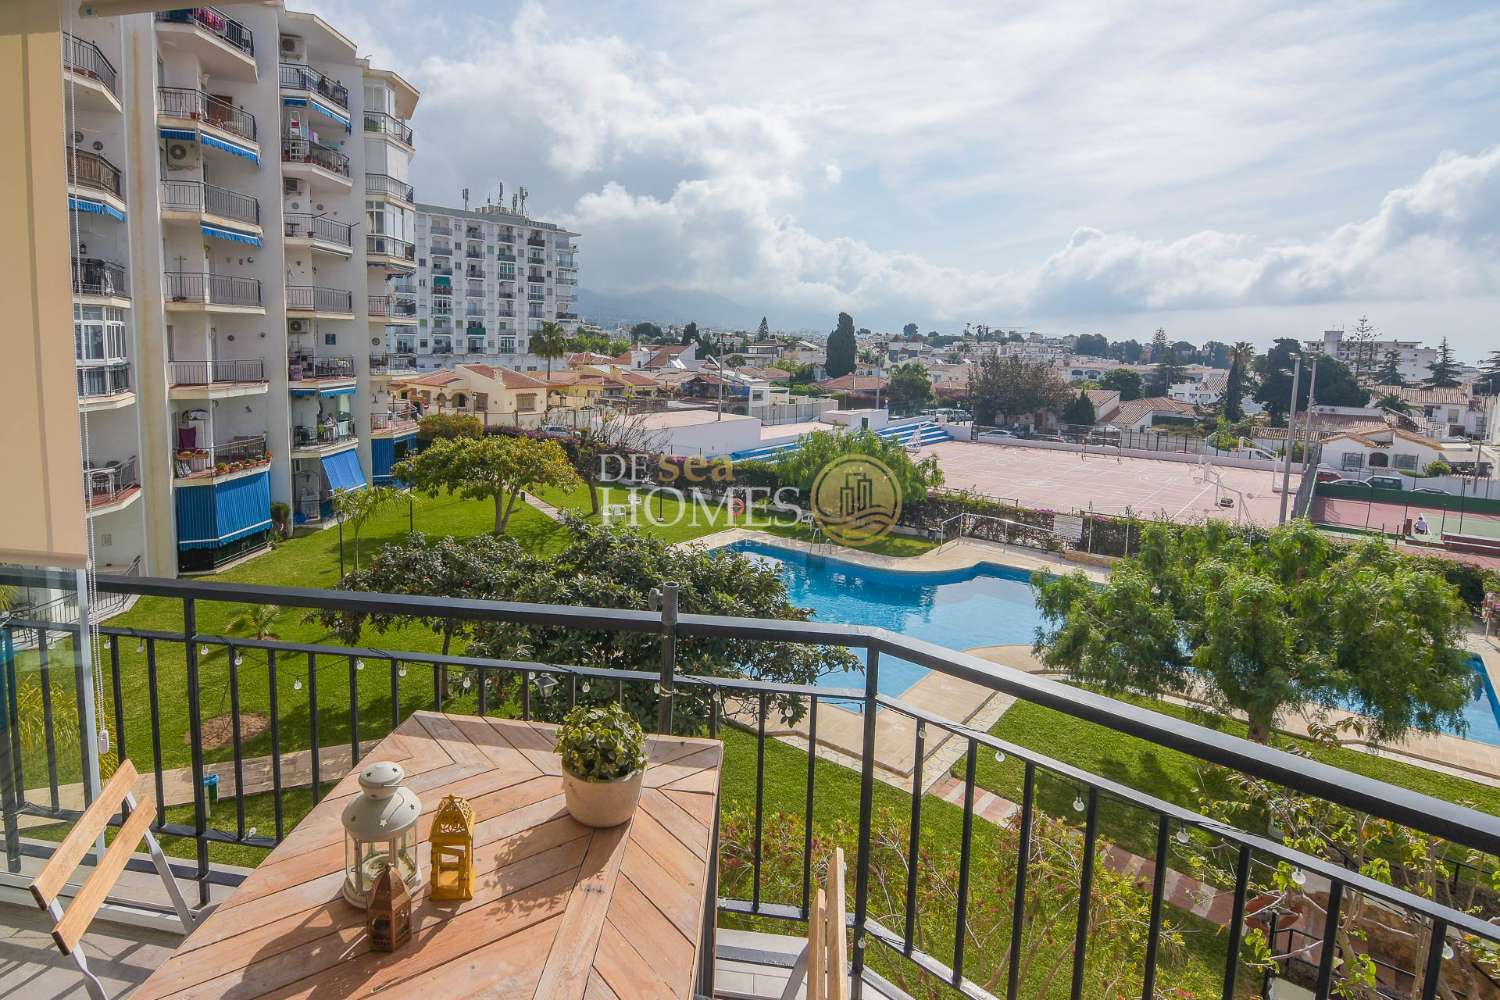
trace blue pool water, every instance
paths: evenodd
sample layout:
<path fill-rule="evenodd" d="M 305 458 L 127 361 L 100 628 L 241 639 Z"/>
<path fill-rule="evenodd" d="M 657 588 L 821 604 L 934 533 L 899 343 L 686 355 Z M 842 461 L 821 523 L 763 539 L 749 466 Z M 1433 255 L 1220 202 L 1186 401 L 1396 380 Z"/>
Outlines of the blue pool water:
<path fill-rule="evenodd" d="M 945 572 L 908 572 L 877 569 L 752 542 L 740 542 L 732 547 L 759 561 L 780 566 L 791 603 L 814 610 L 816 620 L 883 627 L 900 634 L 959 650 L 986 645 L 1033 643 L 1040 619 L 1029 589 L 1027 571 L 991 564 Z M 891 697 L 899 696 L 928 672 L 925 667 L 890 657 L 881 657 L 878 690 Z M 862 671 L 830 674 L 818 681 L 824 687 L 863 688 Z"/>
<path fill-rule="evenodd" d="M 987 645 L 1032 644 L 1040 617 L 1029 589 L 1029 572 L 996 564 L 983 564 L 969 569 L 937 572 L 907 572 L 878 569 L 754 542 L 739 542 L 730 547 L 764 563 L 779 567 L 792 603 L 812 609 L 817 620 L 879 627 L 958 650 Z M 1467 739 L 1500 746 L 1500 701 L 1478 657 L 1471 664 L 1484 681 L 1478 696 L 1464 709 Z M 896 698 L 929 672 L 924 667 L 891 657 L 881 657 L 878 684 L 881 693 Z M 840 672 L 818 679 L 820 687 L 863 688 L 863 672 Z"/>

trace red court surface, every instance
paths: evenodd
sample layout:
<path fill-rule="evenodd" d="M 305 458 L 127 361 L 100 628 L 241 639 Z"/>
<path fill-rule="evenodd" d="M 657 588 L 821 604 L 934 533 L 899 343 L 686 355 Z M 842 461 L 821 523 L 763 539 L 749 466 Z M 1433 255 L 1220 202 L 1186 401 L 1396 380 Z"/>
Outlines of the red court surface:
<path fill-rule="evenodd" d="M 1147 518 L 1163 515 L 1176 521 L 1194 521 L 1212 517 L 1236 522 L 1275 525 L 1280 511 L 1279 477 L 1270 472 L 1213 466 L 1209 470 L 1211 480 L 1204 481 L 1204 471 L 1192 463 L 1106 456 L 1092 450 L 1085 458 L 1076 446 L 1064 451 L 1005 444 L 953 441 L 923 447 L 921 456 L 937 455 L 948 488 L 964 489 L 1018 502 L 1022 506 L 1060 511 L 1087 510 L 1118 514 L 1128 512 Z M 1234 499 L 1233 507 L 1221 507 L 1216 503 L 1222 496 Z M 1294 494 L 1300 479 L 1294 472 L 1289 482 Z"/>
<path fill-rule="evenodd" d="M 1420 513 L 1429 525 L 1429 540 L 1438 541 L 1444 533 L 1449 533 L 1500 538 L 1500 515 L 1484 514 L 1427 508 L 1414 504 L 1410 505 L 1315 497 L 1312 515 L 1318 523 L 1378 531 L 1387 535 L 1401 533 L 1407 520 L 1414 522 Z"/>

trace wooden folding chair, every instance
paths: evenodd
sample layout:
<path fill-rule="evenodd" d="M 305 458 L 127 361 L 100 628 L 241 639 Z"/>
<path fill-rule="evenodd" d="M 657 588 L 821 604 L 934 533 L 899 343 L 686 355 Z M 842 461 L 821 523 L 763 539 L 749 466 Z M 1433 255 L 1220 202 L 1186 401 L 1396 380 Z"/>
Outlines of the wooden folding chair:
<path fill-rule="evenodd" d="M 148 796 L 138 804 L 132 790 L 138 775 L 132 763 L 127 759 L 120 766 L 49 860 L 30 887 L 39 907 L 54 919 L 52 935 L 62 955 L 72 957 L 85 978 L 87 991 L 92 1000 L 109 1000 L 103 984 L 90 969 L 80 946 L 80 939 L 143 838 L 155 867 L 162 879 L 186 933 L 194 928 L 197 918 L 182 895 L 159 844 L 149 828 L 156 815 L 155 803 Z M 58 896 L 122 804 L 130 811 L 116 837 L 65 910 Z"/>
<path fill-rule="evenodd" d="M 813 898 L 808 920 L 808 942 L 795 963 L 780 1000 L 794 1000 L 805 979 L 806 987 L 805 1000 L 849 1000 L 850 989 L 847 967 L 847 930 L 845 920 L 845 860 L 842 848 L 836 848 L 829 863 L 824 886 L 818 888 Z"/>

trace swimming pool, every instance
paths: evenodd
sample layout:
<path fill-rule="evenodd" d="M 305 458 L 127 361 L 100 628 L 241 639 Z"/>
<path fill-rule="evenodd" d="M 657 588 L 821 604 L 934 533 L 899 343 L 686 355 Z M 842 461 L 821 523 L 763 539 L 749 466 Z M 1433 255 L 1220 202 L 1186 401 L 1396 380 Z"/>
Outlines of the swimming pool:
<path fill-rule="evenodd" d="M 1030 572 L 988 562 L 963 570 L 920 572 L 884 570 L 746 540 L 729 547 L 761 562 L 779 567 L 792 603 L 812 609 L 816 620 L 883 627 L 897 633 L 958 650 L 990 645 L 1032 644 L 1041 618 L 1029 588 Z M 1467 739 L 1500 746 L 1500 701 L 1478 657 L 1470 663 L 1484 681 L 1476 698 L 1464 709 Z M 881 657 L 878 686 L 881 693 L 897 698 L 929 672 L 927 668 L 892 657 Z M 820 687 L 863 688 L 863 671 L 832 673 L 818 680 Z"/>

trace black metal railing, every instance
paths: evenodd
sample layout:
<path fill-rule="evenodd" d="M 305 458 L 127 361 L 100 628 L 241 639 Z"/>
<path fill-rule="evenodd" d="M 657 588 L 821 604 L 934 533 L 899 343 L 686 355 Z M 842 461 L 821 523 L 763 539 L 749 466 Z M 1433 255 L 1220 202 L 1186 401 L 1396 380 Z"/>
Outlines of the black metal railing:
<path fill-rule="evenodd" d="M 170 361 L 167 365 L 170 384 L 175 386 L 188 385 L 207 385 L 219 383 L 265 382 L 264 361 L 257 359 L 221 359 L 217 360 L 183 361 Z"/>
<path fill-rule="evenodd" d="M 301 90 L 317 93 L 347 111 L 348 107 L 348 91 L 345 86 L 313 68 L 304 64 L 280 63 L 280 85 L 281 89 Z"/>
<path fill-rule="evenodd" d="M 399 351 L 395 353 L 369 354 L 369 371 L 373 374 L 388 374 L 415 370 L 416 361 L 415 354 L 409 351 Z M 398 343 L 398 347 L 406 345 L 404 341 Z"/>
<path fill-rule="evenodd" d="M 83 258 L 73 257 L 72 262 L 73 290 L 75 294 L 108 296 L 123 298 L 129 298 L 129 289 L 124 264 L 98 258 Z"/>
<path fill-rule="evenodd" d="M 1223 997 L 1239 996 L 1252 867 L 1291 871 L 1324 897 L 1322 926 L 1303 924 L 1319 945 L 1316 996 L 1330 995 L 1342 902 L 1355 894 L 1403 920 L 1403 947 L 1410 951 L 1411 989 L 1434 998 L 1450 943 L 1500 940 L 1497 925 L 1288 846 L 1275 837 L 1248 832 L 881 693 L 881 675 L 895 659 L 1279 785 L 1298 793 L 1447 839 L 1459 848 L 1500 855 L 1500 818 L 1080 689 L 875 627 L 678 613 L 675 584 L 654 594 L 658 612 L 140 578 L 99 577 L 100 593 L 143 595 L 174 603 L 178 610 L 150 629 L 102 625 L 101 679 L 113 698 L 98 709 L 113 725 L 117 753 L 152 762 L 159 799 L 163 772 L 164 718 L 157 701 L 164 650 L 172 655 L 174 683 L 185 682 L 192 802 L 191 823 L 157 817 L 158 831 L 196 843 L 196 865 L 178 870 L 199 883 L 199 901 L 208 903 L 210 883 L 237 881 L 208 861 L 211 844 L 272 847 L 287 835 L 289 777 L 280 766 L 289 737 L 309 749 L 310 772 L 304 780 L 316 802 L 324 793 L 322 717 L 332 716 L 356 761 L 371 738 L 397 728 L 414 706 L 408 672 L 416 672 L 434 710 L 442 711 L 449 697 L 448 672 L 477 679 L 478 712 L 484 716 L 506 708 L 491 699 L 491 681 L 510 680 L 513 711 L 529 721 L 545 706 L 550 717 L 579 699 L 619 698 L 650 706 L 657 732 L 672 733 L 679 704 L 690 709 L 714 738 L 727 726 L 754 740 L 754 805 L 744 821 L 753 831 L 744 896 L 720 896 L 720 913 L 805 922 L 814 881 L 813 806 L 822 794 L 857 798 L 851 902 L 853 996 L 860 997 L 874 952 L 978 1000 L 992 996 L 964 974 L 980 961 L 970 944 L 970 873 L 976 857 L 977 765 L 980 754 L 1017 762 L 1021 796 L 1012 884 L 999 908 L 1010 911 L 1012 948 L 988 959 L 1009 970 L 1009 996 L 1016 996 L 1028 906 L 1029 866 L 1043 793 L 1054 782 L 1071 793 L 1081 826 L 1082 853 L 1072 873 L 1077 911 L 1071 967 L 1072 997 L 1082 997 L 1091 934 L 1116 932 L 1091 925 L 1102 811 L 1124 806 L 1150 818 L 1156 844 L 1148 932 L 1134 938 L 1144 958 L 1144 996 L 1154 997 L 1173 830 L 1212 841 L 1235 859 L 1224 951 Z M 624 642 L 633 636 L 659 644 L 659 670 L 570 665 L 205 633 L 198 628 L 200 609 L 207 605 L 249 604 L 387 620 L 424 619 L 443 624 L 445 634 L 471 625 L 558 629 Z M 820 714 L 858 706 L 857 788 L 828 789 L 812 754 L 806 756 L 803 800 L 800 902 L 775 902 L 763 891 L 762 836 L 771 806 L 766 800 L 772 715 L 784 717 L 790 704 L 805 712 L 807 741 L 816 745 Z M 236 797 L 231 828 L 212 823 L 205 785 L 204 659 L 217 653 L 214 677 L 227 678 L 228 718 L 239 725 L 243 677 L 269 692 L 268 732 L 273 826 L 261 833 L 248 826 L 244 798 Z M 925 952 L 914 932 L 927 748 L 946 741 L 959 751 L 963 829 L 958 839 L 956 904 L 941 916 L 951 927 L 951 952 Z M 863 659 L 862 688 L 826 687 L 677 672 L 679 652 L 699 640 L 844 648 Z M 60 803 L 60 753 L 65 744 L 45 729 L 46 785 L 39 765 L 26 772 L 15 726 L 0 771 L 8 866 L 21 870 L 21 816 L 77 817 Z M 910 845 L 874 842 L 878 718 L 902 719 L 911 741 Z M 88 685 L 76 625 L 14 616 L 2 624 L 8 633 L 36 629 L 41 697 L 51 719 L 49 678 L 69 659 L 80 691 Z M 305 724 L 289 734 L 275 698 L 288 673 L 307 683 Z M 72 586 L 68 574 L 4 570 L 0 583 L 36 588 Z M 876 850 L 907 855 L 905 878 L 871 884 Z M 246 748 L 237 728 L 225 749 L 242 788 Z M 131 646 L 146 683 L 125 685 L 123 659 Z M 883 922 L 870 911 L 874 893 L 902 914 Z M 88 754 L 96 734 L 83 731 L 68 743 Z M 320 662 L 348 675 L 331 691 Z M 388 695 L 383 680 L 374 688 L 360 679 L 389 676 Z"/>
<path fill-rule="evenodd" d="M 370 423 L 372 431 L 399 431 L 415 428 L 417 423 L 417 412 L 411 403 L 403 402 L 390 405 L 382 410 L 371 410 Z"/>
<path fill-rule="evenodd" d="M 353 357 L 300 354 L 289 357 L 288 368 L 289 379 L 294 381 L 313 378 L 353 378 L 356 374 Z"/>
<path fill-rule="evenodd" d="M 383 173 L 366 173 L 366 194 L 387 196 L 408 202 L 414 202 L 415 197 L 414 188 L 411 184 Z M 434 235 L 448 232 L 434 227 L 432 231 Z"/>
<path fill-rule="evenodd" d="M 528 246 L 541 248 L 546 246 L 545 240 L 539 237 L 529 237 L 526 242 Z"/>
<path fill-rule="evenodd" d="M 260 220 L 258 198 L 200 181 L 184 180 L 162 180 L 161 185 L 161 208 L 169 210 L 205 213 L 259 226 Z"/>
<path fill-rule="evenodd" d="M 376 233 L 367 233 L 366 240 L 367 254 L 393 257 L 409 262 L 415 262 L 415 246 L 412 242 L 389 235 Z"/>
<path fill-rule="evenodd" d="M 308 311 L 338 313 L 353 313 L 352 294 L 349 290 L 329 288 L 320 286 L 288 285 L 286 289 L 288 311 Z"/>
<path fill-rule="evenodd" d="M 284 218 L 285 235 L 289 238 L 301 238 L 327 242 L 352 249 L 352 239 L 353 225 L 324 216 L 301 213 L 285 213 Z"/>
<path fill-rule="evenodd" d="M 63 36 L 63 62 L 64 68 L 77 74 L 97 81 L 118 98 L 117 79 L 117 72 L 97 44 L 64 31 Z"/>
<path fill-rule="evenodd" d="M 416 303 L 412 301 L 407 301 L 391 296 L 384 296 L 370 295 L 368 299 L 368 314 L 373 317 L 414 317 L 416 313 Z"/>
<path fill-rule="evenodd" d="M 80 398 L 110 396 L 130 391 L 131 386 L 129 362 L 117 362 L 109 364 L 90 364 L 77 366 L 77 393 Z"/>
<path fill-rule="evenodd" d="M 247 55 L 254 55 L 254 42 L 253 31 L 240 22 L 212 6 L 204 6 L 158 12 L 155 19 L 160 22 L 190 24 L 211 34 Z"/>
<path fill-rule="evenodd" d="M 255 307 L 262 305 L 261 284 L 259 279 L 201 272 L 167 272 L 163 275 L 164 295 L 168 302 L 186 302 L 214 305 Z"/>
<path fill-rule="evenodd" d="M 284 162 L 295 163 L 307 163 L 345 177 L 351 176 L 349 158 L 335 148 L 300 138 L 285 138 L 282 142 L 282 158 Z"/>
<path fill-rule="evenodd" d="M 252 141 L 258 137 L 254 115 L 225 101 L 199 90 L 175 87 L 158 87 L 159 114 L 172 118 L 197 121 L 210 125 Z"/>
<path fill-rule="evenodd" d="M 364 115 L 364 128 L 366 132 L 381 134 L 395 139 L 409 146 L 413 144 L 413 132 L 409 125 L 403 120 L 384 112 L 366 111 Z"/>
<path fill-rule="evenodd" d="M 356 436 L 353 419 L 347 416 L 339 418 L 331 414 L 312 425 L 293 424 L 292 429 L 292 439 L 294 447 L 305 447 L 332 444 L 354 440 Z"/>
<path fill-rule="evenodd" d="M 100 190 L 122 198 L 121 171 L 100 154 L 72 148 L 65 157 L 69 185 Z"/>

